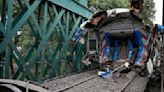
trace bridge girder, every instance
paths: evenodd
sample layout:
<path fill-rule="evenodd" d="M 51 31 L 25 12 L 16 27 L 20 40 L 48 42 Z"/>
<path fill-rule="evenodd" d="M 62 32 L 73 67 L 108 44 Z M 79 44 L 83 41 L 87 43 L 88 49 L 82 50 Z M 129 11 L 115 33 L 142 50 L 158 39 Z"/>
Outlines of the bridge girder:
<path fill-rule="evenodd" d="M 0 78 L 8 78 L 24 80 L 40 81 L 58 76 L 62 74 L 67 74 L 74 71 L 79 71 L 81 68 L 81 60 L 83 53 L 83 45 L 79 44 L 73 47 L 70 43 L 71 38 L 75 31 L 77 29 L 81 22 L 88 18 L 92 15 L 92 12 L 84 6 L 77 2 L 73 0 L 45 0 L 44 4 L 41 0 L 36 0 L 31 4 L 26 0 L 3 0 L 3 8 L 1 12 L 0 28 L 0 32 L 1 32 L 3 36 L 0 43 Z M 22 38 L 27 42 L 23 43 Z M 27 40 L 22 37 L 28 37 Z M 23 46 L 21 50 L 18 47 Z M 18 11 L 14 12 L 16 8 Z M 20 31 L 22 34 L 19 35 Z M 28 35 L 26 34 L 28 30 Z M 14 71 L 11 70 L 14 69 Z"/>

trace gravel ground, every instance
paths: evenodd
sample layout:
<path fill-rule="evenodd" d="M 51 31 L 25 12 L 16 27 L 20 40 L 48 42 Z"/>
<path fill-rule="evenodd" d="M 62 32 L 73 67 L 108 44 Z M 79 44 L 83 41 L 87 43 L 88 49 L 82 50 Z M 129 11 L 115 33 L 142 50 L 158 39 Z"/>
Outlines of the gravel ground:
<path fill-rule="evenodd" d="M 57 79 L 49 81 L 44 82 L 43 84 L 44 86 L 49 88 L 50 92 L 143 92 L 143 91 L 145 88 L 147 81 L 147 79 L 143 77 L 137 76 L 136 76 L 135 72 L 132 71 L 127 74 L 122 75 L 121 77 L 116 79 L 116 81 L 110 78 L 108 79 L 101 78 L 98 76 L 97 75 L 97 70 L 93 70 L 95 71 L 91 71 L 74 75 L 69 76 L 61 79 Z"/>
<path fill-rule="evenodd" d="M 109 79 L 105 79 L 98 77 L 95 78 L 79 85 L 73 87 L 63 92 L 121 92 L 124 87 L 130 82 L 133 77 L 134 79 L 135 74 L 134 72 L 130 72 L 129 75 L 131 76 L 124 76 L 120 78 L 115 81 L 113 81 L 110 77 Z"/>
<path fill-rule="evenodd" d="M 146 87 L 146 85 L 148 81 L 148 79 L 144 77 L 136 76 L 134 80 L 127 86 L 123 92 L 144 92 L 144 91 Z"/>
<path fill-rule="evenodd" d="M 50 92 L 56 92 L 64 90 L 74 86 L 81 83 L 89 80 L 95 77 L 97 77 L 97 70 L 93 70 L 95 71 L 91 71 L 87 72 L 74 75 L 73 75 L 66 77 L 65 77 L 61 79 L 57 79 L 49 81 L 45 81 L 42 85 L 48 88 L 49 88 Z"/>

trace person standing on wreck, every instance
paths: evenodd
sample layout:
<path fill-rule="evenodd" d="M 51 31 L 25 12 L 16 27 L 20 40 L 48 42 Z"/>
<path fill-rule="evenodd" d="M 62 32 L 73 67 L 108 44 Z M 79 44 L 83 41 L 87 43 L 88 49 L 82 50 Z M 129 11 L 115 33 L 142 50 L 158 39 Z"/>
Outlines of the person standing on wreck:
<path fill-rule="evenodd" d="M 136 57 L 133 63 L 135 66 L 139 66 L 140 67 L 144 65 L 143 58 L 144 60 L 147 56 L 147 53 L 146 48 L 147 50 L 146 45 L 146 43 L 143 43 L 145 39 L 143 39 L 144 34 L 145 30 L 143 24 L 144 26 L 143 21 L 141 17 L 140 12 L 142 11 L 143 5 L 143 0 L 131 0 L 131 11 L 130 9 L 131 16 L 135 19 L 134 22 L 133 29 L 134 27 L 134 34 L 136 43 L 138 47 L 138 49 Z"/>

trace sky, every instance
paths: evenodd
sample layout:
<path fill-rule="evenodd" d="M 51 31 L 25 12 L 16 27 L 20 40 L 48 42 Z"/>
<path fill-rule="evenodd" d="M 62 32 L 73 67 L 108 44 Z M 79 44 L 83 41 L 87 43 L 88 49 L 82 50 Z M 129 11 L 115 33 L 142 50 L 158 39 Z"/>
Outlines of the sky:
<path fill-rule="evenodd" d="M 162 21 L 163 7 L 163 0 L 154 0 L 156 13 L 155 14 L 155 18 L 154 23 L 162 25 Z"/>

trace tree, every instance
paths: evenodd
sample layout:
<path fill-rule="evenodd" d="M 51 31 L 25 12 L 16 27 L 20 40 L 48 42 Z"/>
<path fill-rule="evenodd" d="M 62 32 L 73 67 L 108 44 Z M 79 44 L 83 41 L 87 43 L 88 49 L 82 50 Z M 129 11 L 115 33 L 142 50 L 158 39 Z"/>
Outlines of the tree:
<path fill-rule="evenodd" d="M 114 8 L 130 8 L 130 0 L 90 0 L 89 3 L 89 8 L 93 9 L 92 10 L 96 9 L 97 10 L 106 10 Z M 142 13 L 141 14 L 146 25 L 147 24 L 151 24 L 153 23 L 152 20 L 154 16 L 155 11 L 154 8 L 154 4 L 153 0 L 144 0 L 144 4 Z"/>
<path fill-rule="evenodd" d="M 90 0 L 89 3 L 89 7 L 93 6 L 91 7 L 93 7 L 97 10 L 106 10 L 114 8 L 125 8 L 129 7 L 130 4 L 128 0 Z"/>
<path fill-rule="evenodd" d="M 143 10 L 141 14 L 143 19 L 144 19 L 145 24 L 149 24 L 152 25 L 153 24 L 152 20 L 154 17 L 155 11 L 154 6 L 155 8 L 155 4 L 153 0 L 144 0 L 144 5 Z"/>

